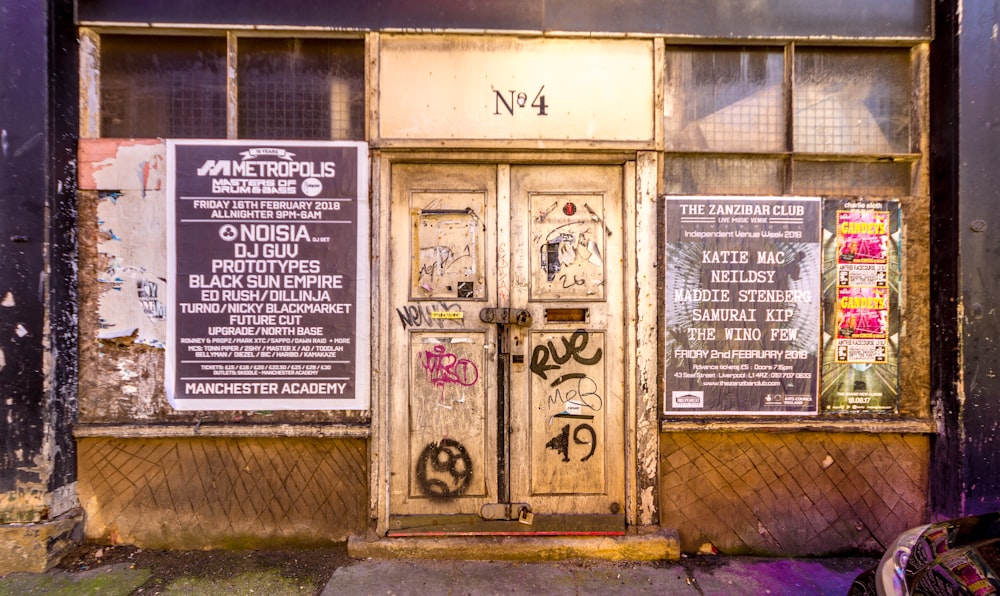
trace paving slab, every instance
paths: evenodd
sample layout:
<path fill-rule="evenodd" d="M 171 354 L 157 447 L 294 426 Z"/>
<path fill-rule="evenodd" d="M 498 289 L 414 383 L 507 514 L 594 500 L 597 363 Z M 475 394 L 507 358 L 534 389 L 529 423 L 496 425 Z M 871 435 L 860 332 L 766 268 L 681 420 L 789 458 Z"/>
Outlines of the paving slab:
<path fill-rule="evenodd" d="M 874 559 L 860 558 L 833 561 L 754 558 L 720 558 L 717 565 L 708 564 L 688 565 L 687 569 L 699 592 L 705 596 L 761 595 L 766 594 L 778 596 L 824 595 L 839 596 L 846 594 L 854 577 L 873 564 Z"/>
<path fill-rule="evenodd" d="M 61 570 L 51 570 L 45 573 L 13 573 L 0 578 L 0 596 L 20 596 L 42 594 L 53 596 L 77 596 L 81 594 L 100 594 L 104 596 L 128 596 L 146 582 L 150 575 L 150 570 L 134 569 L 127 562 L 74 573 Z"/>
<path fill-rule="evenodd" d="M 600 595 L 612 593 L 625 593 L 635 596 L 696 593 L 689 583 L 686 570 L 679 564 L 662 567 L 645 564 L 624 563 L 620 564 L 582 565 L 572 571 L 577 580 L 578 595 Z"/>
<path fill-rule="evenodd" d="M 469 562 L 455 563 L 454 585 L 450 594 L 454 596 L 478 595 L 487 596 L 500 596 L 515 593 L 546 594 L 554 596 L 575 596 L 577 592 L 574 578 L 571 572 L 562 565 L 546 563 L 493 562 L 471 561 Z"/>
<path fill-rule="evenodd" d="M 361 595 L 374 594 L 398 596 L 423 596 L 437 594 L 449 594 L 452 586 L 453 562 L 447 561 L 370 560 L 337 569 L 322 591 L 323 596 Z"/>

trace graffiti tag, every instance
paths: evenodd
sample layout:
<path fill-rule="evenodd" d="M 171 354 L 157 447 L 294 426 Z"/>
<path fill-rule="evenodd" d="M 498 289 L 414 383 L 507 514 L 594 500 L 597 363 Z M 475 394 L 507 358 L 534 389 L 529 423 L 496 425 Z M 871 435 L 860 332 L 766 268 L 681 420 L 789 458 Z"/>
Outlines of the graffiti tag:
<path fill-rule="evenodd" d="M 570 373 L 557 378 L 551 385 L 556 388 L 554 393 L 548 395 L 548 402 L 551 406 L 565 404 L 574 406 L 576 410 L 588 409 L 594 411 L 600 411 L 603 407 L 603 399 L 598 392 L 599 386 L 595 380 L 581 373 Z M 563 383 L 567 383 L 569 387 L 559 388 Z M 574 387 L 572 381 L 576 382 Z"/>
<path fill-rule="evenodd" d="M 447 303 L 442 301 L 433 304 L 413 305 L 405 305 L 397 308 L 396 311 L 404 328 L 415 327 L 427 327 L 436 326 L 443 329 L 445 323 L 462 326 L 462 318 L 454 318 L 434 317 L 435 312 L 462 312 L 462 306 L 458 303 Z"/>
<path fill-rule="evenodd" d="M 443 345 L 436 345 L 431 350 L 427 350 L 420 353 L 420 363 L 427 375 L 428 380 L 435 386 L 441 388 L 447 385 L 473 386 L 478 380 L 479 376 L 478 369 L 474 363 L 447 351 Z"/>
<path fill-rule="evenodd" d="M 592 365 L 600 362 L 603 355 L 602 348 L 597 348 L 591 356 L 582 355 L 587 348 L 590 334 L 583 330 L 577 330 L 568 339 L 564 337 L 560 338 L 562 345 L 561 350 L 551 341 L 535 346 L 532 352 L 530 370 L 544 379 L 548 378 L 546 372 L 560 367 L 571 359 L 583 365 Z M 550 360 L 554 363 L 549 365 Z"/>

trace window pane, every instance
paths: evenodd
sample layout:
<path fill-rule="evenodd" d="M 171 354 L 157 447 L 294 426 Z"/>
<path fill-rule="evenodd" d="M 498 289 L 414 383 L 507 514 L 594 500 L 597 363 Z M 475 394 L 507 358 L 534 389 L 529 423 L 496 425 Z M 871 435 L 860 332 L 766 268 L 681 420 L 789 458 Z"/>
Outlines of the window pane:
<path fill-rule="evenodd" d="M 785 111 L 783 107 L 783 50 L 774 48 L 730 49 L 704 48 L 679 49 L 669 48 L 666 55 L 664 125 L 665 146 L 668 150 L 689 151 L 725 151 L 776 152 L 785 150 Z"/>
<path fill-rule="evenodd" d="M 706 194 L 729 195 L 782 195 L 782 183 L 783 161 L 776 159 L 740 159 L 673 157 L 668 156 L 664 163 L 664 187 L 666 194 L 680 194 L 695 195 Z"/>
<path fill-rule="evenodd" d="M 225 68 L 226 43 L 224 38 L 113 35 L 103 35 L 101 39 L 101 134 L 105 137 L 136 137 L 141 138 L 164 137 L 226 137 Z"/>
<path fill-rule="evenodd" d="M 866 50 L 829 48 L 815 49 L 800 49 L 796 51 L 793 93 L 794 150 L 798 152 L 869 153 L 905 153 L 909 151 L 910 99 L 911 95 L 909 50 L 889 48 Z"/>
<path fill-rule="evenodd" d="M 238 42 L 238 74 L 239 138 L 328 139 L 364 139 L 364 47 L 361 41 L 347 40 L 240 38 Z"/>
<path fill-rule="evenodd" d="M 792 193 L 800 195 L 848 196 L 864 195 L 890 197 L 908 196 L 911 192 L 910 185 L 911 164 L 907 163 L 807 162 L 795 161 L 792 167 Z"/>

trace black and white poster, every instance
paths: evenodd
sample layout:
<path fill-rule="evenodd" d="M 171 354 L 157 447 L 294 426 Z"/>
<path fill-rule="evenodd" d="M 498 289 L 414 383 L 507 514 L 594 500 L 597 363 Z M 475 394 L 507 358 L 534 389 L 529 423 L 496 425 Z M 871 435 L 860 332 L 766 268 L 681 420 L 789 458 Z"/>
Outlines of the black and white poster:
<path fill-rule="evenodd" d="M 820 198 L 776 197 L 675 197 L 665 197 L 665 268 L 665 413 L 671 415 L 812 415 L 818 412 L 819 356 L 822 295 L 821 230 L 822 207 Z"/>
<path fill-rule="evenodd" d="M 367 409 L 369 402 L 369 262 L 368 157 L 366 144 L 348 142 L 172 140 L 167 142 L 168 196 L 168 341 L 166 385 L 169 402 L 179 410 Z"/>

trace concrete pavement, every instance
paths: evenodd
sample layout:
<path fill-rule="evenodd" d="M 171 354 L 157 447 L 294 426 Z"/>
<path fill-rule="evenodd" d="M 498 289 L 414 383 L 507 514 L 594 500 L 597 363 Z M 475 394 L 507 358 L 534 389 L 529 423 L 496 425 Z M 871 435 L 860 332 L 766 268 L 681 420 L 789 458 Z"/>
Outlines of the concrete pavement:
<path fill-rule="evenodd" d="M 777 559 L 733 557 L 698 558 L 672 563 L 625 563 L 574 561 L 535 563 L 466 561 L 391 560 L 369 560 L 337 569 L 323 591 L 323 596 L 337 596 L 349 594 L 428 595 L 550 594 L 555 596 L 623 594 L 634 595 L 650 594 L 735 595 L 845 595 L 856 575 L 878 561 L 868 558 L 803 559 Z"/>
<path fill-rule="evenodd" d="M 405 559 L 352 559 L 335 569 L 325 585 L 309 585 L 285 576 L 277 568 L 237 574 L 220 580 L 218 572 L 209 577 L 195 575 L 176 577 L 166 584 L 150 585 L 151 570 L 120 562 L 73 573 L 59 569 L 43 573 L 19 573 L 0 578 L 0 595 L 61 594 L 71 595 L 86 594 L 118 595 L 143 594 L 173 594 L 194 595 L 247 594 L 276 596 L 319 593 L 324 596 L 359 595 L 438 595 L 541 594 L 564 595 L 650 594 L 735 595 L 845 595 L 855 575 L 877 562 L 874 558 L 852 557 L 812 559 L 776 559 L 741 557 L 707 556 L 703 557 L 682 557 L 679 561 L 639 562 L 619 562 L 580 560 L 538 562 Z M 200 556 L 189 551 L 186 556 Z"/>

